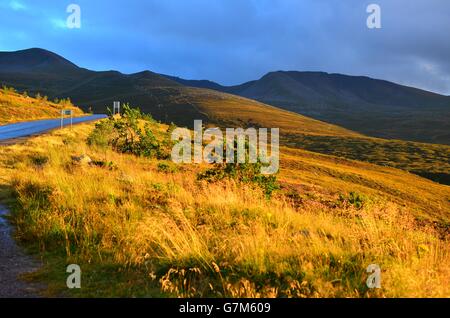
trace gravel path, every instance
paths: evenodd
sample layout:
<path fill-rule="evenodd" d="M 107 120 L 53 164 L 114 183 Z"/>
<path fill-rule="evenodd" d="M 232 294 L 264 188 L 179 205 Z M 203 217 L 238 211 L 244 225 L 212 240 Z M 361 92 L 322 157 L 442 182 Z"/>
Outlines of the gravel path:
<path fill-rule="evenodd" d="M 40 289 L 43 287 L 22 281 L 18 276 L 25 273 L 36 271 L 39 267 L 39 263 L 22 251 L 11 236 L 12 232 L 12 229 L 10 225 L 4 217 L 9 212 L 5 206 L 0 205 L 0 298 L 23 298 L 38 297 Z"/>

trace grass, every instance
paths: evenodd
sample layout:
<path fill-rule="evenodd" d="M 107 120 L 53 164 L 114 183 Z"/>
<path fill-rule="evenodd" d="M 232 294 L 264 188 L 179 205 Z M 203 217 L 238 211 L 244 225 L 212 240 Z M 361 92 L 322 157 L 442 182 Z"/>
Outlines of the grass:
<path fill-rule="evenodd" d="M 48 295 L 92 297 L 119 296 L 224 297 L 450 297 L 450 251 L 448 242 L 450 207 L 450 188 L 399 170 L 285 147 L 281 149 L 281 170 L 278 176 L 282 189 L 274 192 L 269 200 L 259 187 L 226 179 L 212 183 L 196 180 L 197 174 L 207 169 L 208 165 L 175 165 L 171 162 L 120 153 L 87 145 L 86 140 L 94 124 L 81 124 L 71 130 L 61 130 L 31 139 L 23 144 L 0 148 L 0 180 L 3 196 L 14 193 L 13 216 L 17 239 L 42 257 L 46 265 L 31 278 L 49 282 Z M 83 270 L 81 290 L 68 290 L 65 286 L 65 265 L 78 263 Z M 382 289 L 370 290 L 365 285 L 367 265 L 374 263 L 380 265 L 382 272 Z M 86 154 L 97 162 L 113 162 L 114 169 L 109 165 L 84 165 L 74 162 L 71 157 Z M 158 138 L 162 137 L 167 126 L 155 124 L 151 127 Z"/>
<path fill-rule="evenodd" d="M 334 125 L 274 107 L 249 99 L 205 89 L 181 87 L 151 89 L 152 102 L 147 101 L 148 94 L 144 95 L 137 99 L 137 104 L 142 106 L 143 111 L 155 114 L 158 119 L 165 121 L 171 120 L 181 125 L 191 126 L 194 119 L 202 119 L 206 125 L 225 127 L 253 127 L 280 128 L 281 142 L 286 146 L 357 160 L 370 162 L 375 164 L 397 168 L 422 176 L 443 184 L 450 185 L 450 146 L 445 145 L 374 138 Z M 153 105 L 163 105 L 155 109 Z M 128 97 L 122 97 L 125 101 Z"/>
<path fill-rule="evenodd" d="M 450 185 L 450 146 L 435 144 L 429 144 L 396 140 L 390 140 L 374 138 L 368 138 L 329 136 L 317 136 L 301 134 L 285 136 L 284 143 L 294 147 L 298 147 L 312 151 L 351 159 L 370 162 L 382 166 L 389 166 L 408 171 L 440 183 Z"/>
<path fill-rule="evenodd" d="M 37 96 L 37 98 L 30 97 L 26 94 L 19 94 L 13 89 L 4 87 L 3 89 L 0 89 L 0 125 L 5 124 L 23 121 L 56 118 L 60 118 L 62 109 L 69 109 L 73 111 L 74 116 L 78 116 L 83 115 L 83 111 L 74 105 L 68 100 L 58 101 L 58 103 L 48 101 L 46 97 Z"/>

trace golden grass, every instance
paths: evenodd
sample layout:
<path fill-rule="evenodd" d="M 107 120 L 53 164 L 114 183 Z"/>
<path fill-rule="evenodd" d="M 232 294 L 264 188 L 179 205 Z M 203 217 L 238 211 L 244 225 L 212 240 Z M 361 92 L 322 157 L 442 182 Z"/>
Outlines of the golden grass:
<path fill-rule="evenodd" d="M 299 134 L 352 137 L 362 137 L 363 135 L 341 127 L 314 119 L 298 114 L 242 97 L 203 89 L 189 88 L 183 88 L 183 94 L 187 97 L 188 101 L 195 104 L 199 111 L 206 114 L 213 123 L 220 124 L 227 127 L 233 127 L 239 124 L 243 127 L 254 124 L 259 127 L 273 127 L 279 128 L 285 134 Z"/>
<path fill-rule="evenodd" d="M 317 192 L 321 192 L 323 196 L 329 198 L 323 200 L 332 200 L 339 193 L 346 193 L 354 191 L 366 194 L 373 198 L 387 199 L 402 206 L 407 206 L 411 213 L 418 218 L 450 224 L 450 186 L 442 185 L 403 171 L 388 167 L 383 167 L 368 163 L 334 157 L 292 148 L 282 147 L 280 151 L 281 155 L 281 170 L 280 179 L 299 189 L 301 193 L 312 189 Z"/>
<path fill-rule="evenodd" d="M 5 124 L 23 121 L 56 118 L 60 118 L 62 109 L 72 109 L 74 116 L 78 116 L 83 115 L 83 111 L 77 107 L 70 104 L 58 104 L 42 99 L 38 99 L 27 96 L 8 90 L 0 89 L 0 124 Z"/>
<path fill-rule="evenodd" d="M 25 144 L 0 148 L 0 163 L 1 187 L 16 192 L 18 204 L 13 219 L 17 228 L 16 237 L 27 244 L 38 243 L 41 253 L 62 250 L 61 257 L 81 265 L 84 277 L 91 277 L 113 263 L 119 272 L 132 271 L 141 275 L 127 282 L 142 291 L 155 284 L 159 289 L 158 293 L 143 294 L 131 288 L 120 291 L 125 296 L 156 296 L 161 294 L 173 296 L 286 297 L 450 297 L 450 250 L 447 237 L 436 230 L 432 223 L 418 221 L 415 216 L 420 209 L 426 219 L 441 222 L 449 213 L 450 188 L 398 170 L 285 148 L 282 152 L 280 179 L 286 188 L 268 201 L 260 189 L 228 181 L 210 184 L 196 181 L 194 175 L 206 167 L 202 165 L 177 166 L 178 172 L 166 173 L 157 170 L 158 161 L 86 147 L 85 139 L 94 125 L 84 124 L 75 127 L 72 131 L 64 130 L 31 139 Z M 382 289 L 370 291 L 365 285 L 367 265 L 374 263 L 380 265 L 382 272 Z M 117 168 L 112 170 L 95 166 L 73 164 L 71 155 L 87 154 L 93 159 L 112 161 Z M 101 292 L 99 280 L 87 279 L 79 292 L 76 296 L 111 295 L 109 291 Z M 337 198 L 339 193 L 346 195 L 350 191 L 357 191 L 368 198 L 361 209 Z M 118 277 L 114 275 L 108 277 L 108 285 L 114 285 Z M 64 290 L 63 279 L 59 282 L 49 281 Z M 49 267 L 46 271 L 57 271 L 62 269 Z"/>
<path fill-rule="evenodd" d="M 255 127 L 280 128 L 280 142 L 287 146 L 345 158 L 369 162 L 379 165 L 389 166 L 411 172 L 445 184 L 450 184 L 450 146 L 397 140 L 390 140 L 369 137 L 344 128 L 274 107 L 249 99 L 205 89 L 189 88 L 171 88 L 170 93 L 166 92 L 160 103 L 173 106 L 180 105 L 189 105 L 195 108 L 197 114 L 195 118 L 205 118 L 205 124 L 222 127 Z M 183 110 L 180 117 L 193 115 Z"/>

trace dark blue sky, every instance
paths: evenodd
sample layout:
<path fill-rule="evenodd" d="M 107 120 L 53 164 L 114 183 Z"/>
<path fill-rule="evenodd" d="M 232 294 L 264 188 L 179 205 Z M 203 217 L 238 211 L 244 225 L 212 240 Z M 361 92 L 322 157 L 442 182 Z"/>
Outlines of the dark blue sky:
<path fill-rule="evenodd" d="M 153 1 L 59 0 L 0 0 L 0 51 L 9 51 L 33 47 L 41 47 L 62 55 L 80 66 L 96 70 L 116 69 L 125 73 L 137 72 L 145 69 L 192 79 L 208 79 L 230 85 L 258 78 L 272 70 L 314 70 L 377 77 L 450 95 L 450 1 L 446 0 L 308 0 L 157 0 Z M 366 28 L 366 6 L 371 3 L 380 4 L 382 11 L 382 28 L 375 30 Z M 65 22 L 68 15 L 66 8 L 71 2 L 81 6 L 81 29 L 68 29 Z"/>

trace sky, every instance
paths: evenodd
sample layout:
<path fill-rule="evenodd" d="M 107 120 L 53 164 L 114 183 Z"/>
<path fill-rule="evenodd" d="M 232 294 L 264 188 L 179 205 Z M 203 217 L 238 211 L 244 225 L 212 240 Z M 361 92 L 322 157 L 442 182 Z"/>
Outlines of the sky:
<path fill-rule="evenodd" d="M 147 70 L 189 79 L 209 79 L 224 85 L 233 85 L 260 78 L 268 72 L 281 70 L 320 71 L 375 77 L 450 95 L 450 1 L 446 0 L 202 0 L 138 0 L 117 1 L 95 0 L 0 0 L 0 51 L 11 51 L 35 47 L 43 48 L 61 55 L 80 66 L 94 70 L 117 70 L 127 74 Z M 367 5 L 377 3 L 381 10 L 381 29 L 367 28 Z M 66 10 L 71 3 L 79 5 L 81 11 L 81 28 L 68 28 L 66 21 L 70 14 Z"/>

